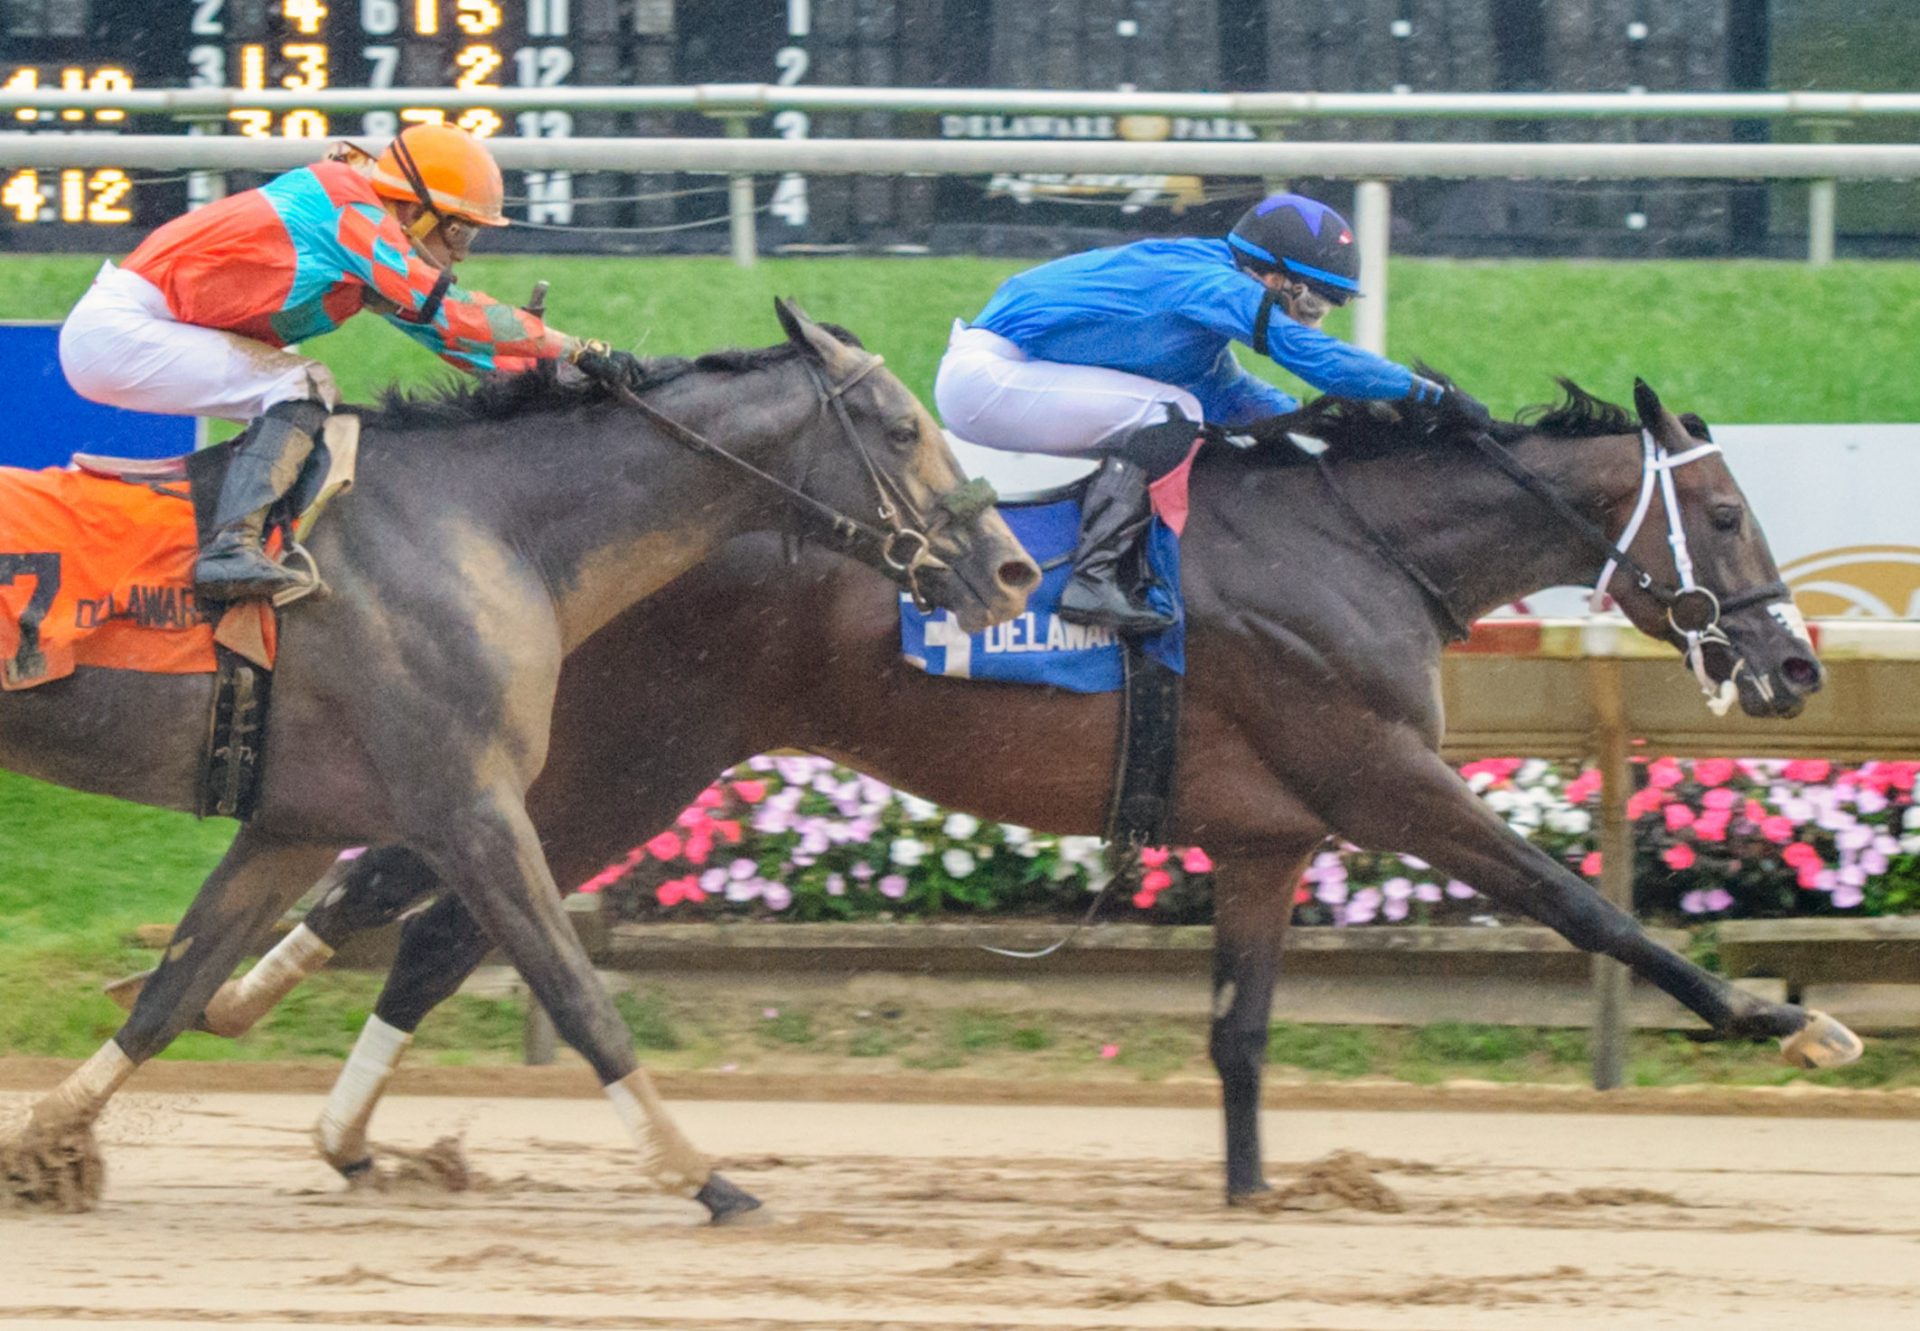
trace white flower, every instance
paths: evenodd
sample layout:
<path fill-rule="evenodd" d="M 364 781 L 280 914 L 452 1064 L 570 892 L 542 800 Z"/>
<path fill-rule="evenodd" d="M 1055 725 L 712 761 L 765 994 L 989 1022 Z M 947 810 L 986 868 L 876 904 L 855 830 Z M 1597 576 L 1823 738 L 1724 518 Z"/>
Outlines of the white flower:
<path fill-rule="evenodd" d="M 943 830 L 946 835 L 957 840 L 965 840 L 971 838 L 978 830 L 980 826 L 979 820 L 963 812 L 950 813 L 943 826 Z"/>
<path fill-rule="evenodd" d="M 1556 832 L 1577 835 L 1584 834 L 1591 830 L 1592 817 L 1585 809 L 1561 807 L 1551 810 L 1547 813 L 1545 821 L 1548 828 Z"/>
<path fill-rule="evenodd" d="M 905 867 L 915 866 L 920 863 L 928 848 L 926 844 L 914 838 L 899 838 L 892 841 L 889 857 L 892 863 Z"/>
<path fill-rule="evenodd" d="M 1102 839 L 1090 836 L 1061 836 L 1058 841 L 1059 854 L 1063 861 L 1072 864 L 1095 866 L 1102 861 Z"/>
<path fill-rule="evenodd" d="M 930 822 L 940 813 L 938 805 L 915 796 L 901 792 L 898 797 L 901 806 L 907 817 L 915 822 Z"/>
<path fill-rule="evenodd" d="M 965 849 L 954 847 L 942 852 L 941 865 L 950 876 L 957 879 L 966 877 L 972 873 L 976 867 L 975 857 Z"/>
<path fill-rule="evenodd" d="M 1902 825 L 1904 829 L 1911 831 L 1920 831 L 1920 804 L 1915 804 L 1907 809 L 1902 818 Z"/>

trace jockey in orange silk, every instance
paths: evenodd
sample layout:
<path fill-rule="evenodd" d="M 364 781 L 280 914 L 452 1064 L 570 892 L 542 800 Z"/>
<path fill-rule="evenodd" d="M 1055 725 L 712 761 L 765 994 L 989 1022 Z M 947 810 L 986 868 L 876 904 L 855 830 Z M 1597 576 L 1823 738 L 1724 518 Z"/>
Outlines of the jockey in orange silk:
<path fill-rule="evenodd" d="M 502 175 L 485 146 L 454 126 L 415 125 L 393 141 L 377 160 L 357 151 L 279 176 L 264 186 L 220 200 L 159 228 L 118 267 L 108 263 L 63 326 L 59 353 L 68 381 L 86 398 L 128 409 L 259 421 L 232 458 L 215 512 L 215 530 L 195 563 L 196 592 L 209 601 L 268 596 L 302 585 L 307 577 L 268 559 L 259 548 L 267 509 L 293 485 L 338 394 L 327 367 L 287 349 L 369 308 L 457 367 L 476 373 L 516 373 L 543 361 L 605 353 L 605 346 L 562 335 L 531 314 L 455 284 L 452 264 L 465 258 L 479 227 L 504 227 Z"/>

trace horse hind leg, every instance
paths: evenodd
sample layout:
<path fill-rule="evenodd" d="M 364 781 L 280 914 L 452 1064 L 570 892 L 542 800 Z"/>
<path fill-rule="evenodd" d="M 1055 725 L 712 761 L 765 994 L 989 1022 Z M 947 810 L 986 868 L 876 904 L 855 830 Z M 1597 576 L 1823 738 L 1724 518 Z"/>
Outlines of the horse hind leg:
<path fill-rule="evenodd" d="M 1273 991 L 1293 910 L 1293 890 L 1312 846 L 1269 855 L 1219 862 L 1214 872 L 1214 940 L 1213 995 L 1209 1051 L 1221 1081 L 1226 1143 L 1226 1195 L 1229 1205 L 1247 1204 L 1270 1190 L 1264 1175 L 1260 1134 L 1261 1083 L 1268 1044 Z"/>
<path fill-rule="evenodd" d="M 0 1144 L 0 1158 L 6 1159 L 6 1179 L 29 1204 L 84 1207 L 98 1191 L 98 1171 L 90 1167 L 92 1125 L 111 1098 L 139 1066 L 191 1024 L 215 988 L 229 973 L 251 939 L 294 900 L 337 848 L 286 842 L 244 826 L 218 867 L 206 881 L 183 920 L 159 968 L 142 990 L 132 1015 L 111 1040 L 33 1107 L 26 1127 L 12 1144 Z M 57 1184 L 49 1192 L 43 1170 L 35 1187 L 22 1191 L 20 1161 L 58 1161 L 81 1176 L 79 1197 Z"/>

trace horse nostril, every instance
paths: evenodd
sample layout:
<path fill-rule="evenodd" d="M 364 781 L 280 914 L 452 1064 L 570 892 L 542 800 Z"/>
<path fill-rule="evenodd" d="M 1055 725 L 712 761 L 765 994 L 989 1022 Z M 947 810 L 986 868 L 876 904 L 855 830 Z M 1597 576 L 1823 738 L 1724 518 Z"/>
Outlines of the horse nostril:
<path fill-rule="evenodd" d="M 1028 591 L 1038 583 L 1040 576 L 1038 568 L 1029 560 L 1010 560 L 1003 563 L 998 570 L 998 579 L 1001 585 L 1012 591 Z"/>
<path fill-rule="evenodd" d="M 1822 679 L 1822 672 L 1818 663 L 1810 658 L 1802 656 L 1794 656 L 1788 658 L 1780 667 L 1781 675 L 1797 689 L 1806 690 L 1818 687 Z"/>

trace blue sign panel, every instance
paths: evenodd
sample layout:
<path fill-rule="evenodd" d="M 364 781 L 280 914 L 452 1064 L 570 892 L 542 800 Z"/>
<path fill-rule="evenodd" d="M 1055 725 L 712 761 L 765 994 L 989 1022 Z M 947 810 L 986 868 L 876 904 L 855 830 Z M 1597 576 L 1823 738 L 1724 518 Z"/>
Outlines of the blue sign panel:
<path fill-rule="evenodd" d="M 165 457 L 191 452 L 202 438 L 202 423 L 194 418 L 139 413 L 95 404 L 79 396 L 67 384 L 58 359 L 58 324 L 0 323 L 0 466 L 34 469 L 65 465 L 74 451 L 136 457 Z"/>

